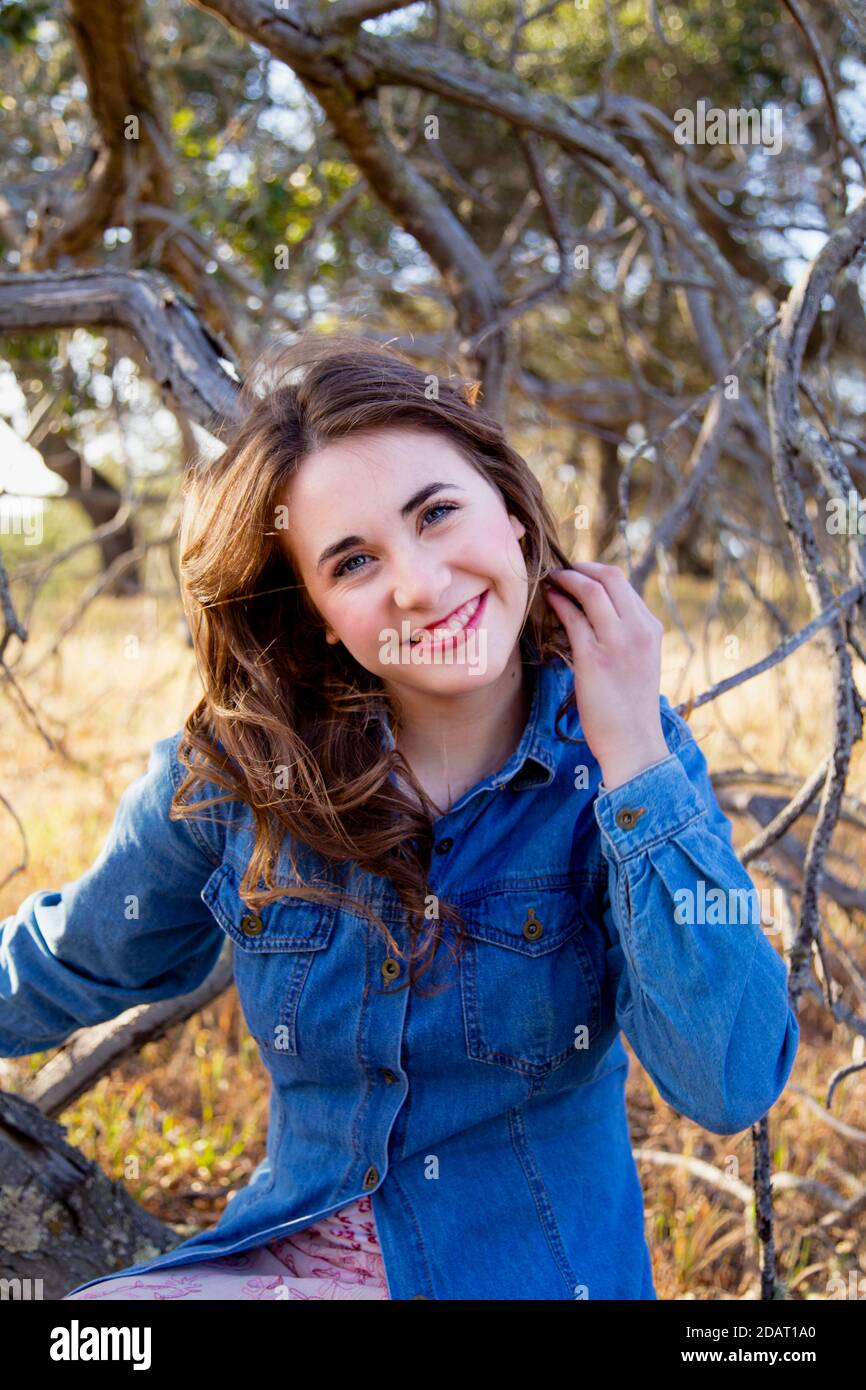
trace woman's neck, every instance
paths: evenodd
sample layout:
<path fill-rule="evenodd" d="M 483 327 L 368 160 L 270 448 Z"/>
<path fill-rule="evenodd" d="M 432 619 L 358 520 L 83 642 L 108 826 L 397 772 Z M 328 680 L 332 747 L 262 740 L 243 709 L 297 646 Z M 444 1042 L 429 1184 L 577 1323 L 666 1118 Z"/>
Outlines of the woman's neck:
<path fill-rule="evenodd" d="M 399 692 L 400 721 L 396 744 L 423 788 L 444 814 L 463 793 L 484 777 L 499 770 L 515 750 L 525 728 L 531 705 L 531 687 L 518 645 L 504 671 L 492 684 L 457 695 L 433 696 L 412 690 Z"/>

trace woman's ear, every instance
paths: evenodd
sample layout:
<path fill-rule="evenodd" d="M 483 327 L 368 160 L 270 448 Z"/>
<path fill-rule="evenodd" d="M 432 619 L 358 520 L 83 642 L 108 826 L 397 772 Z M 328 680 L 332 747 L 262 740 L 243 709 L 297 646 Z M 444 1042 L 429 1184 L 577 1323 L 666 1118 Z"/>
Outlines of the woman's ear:
<path fill-rule="evenodd" d="M 335 644 L 340 641 L 339 637 L 328 627 L 326 627 L 326 641 L 330 644 Z"/>
<path fill-rule="evenodd" d="M 518 518 L 510 514 L 509 515 L 509 519 L 518 541 L 522 540 L 526 534 L 526 527 Z"/>

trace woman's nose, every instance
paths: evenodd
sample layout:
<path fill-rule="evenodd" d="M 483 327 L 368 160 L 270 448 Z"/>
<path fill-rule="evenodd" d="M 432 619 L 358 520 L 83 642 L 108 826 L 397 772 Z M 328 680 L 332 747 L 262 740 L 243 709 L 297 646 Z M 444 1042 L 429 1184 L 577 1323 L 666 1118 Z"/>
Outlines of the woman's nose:
<path fill-rule="evenodd" d="M 419 614 L 431 613 L 435 616 L 440 616 L 439 611 L 441 604 L 440 596 L 444 591 L 442 586 L 422 583 L 417 583 L 411 586 L 405 584 L 394 591 L 394 598 L 395 606 L 402 611 L 415 612 Z"/>
<path fill-rule="evenodd" d="M 440 616 L 440 606 L 448 591 L 451 581 L 450 572 L 441 563 L 421 560 L 416 555 L 407 558 L 394 578 L 393 598 L 396 607 L 402 610 L 423 613 L 432 613 L 434 618 Z"/>

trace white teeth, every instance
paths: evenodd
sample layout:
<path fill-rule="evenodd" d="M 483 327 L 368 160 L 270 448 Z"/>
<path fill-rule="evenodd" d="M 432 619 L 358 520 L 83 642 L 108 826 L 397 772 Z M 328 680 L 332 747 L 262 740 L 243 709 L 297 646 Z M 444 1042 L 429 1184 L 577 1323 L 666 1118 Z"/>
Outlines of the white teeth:
<path fill-rule="evenodd" d="M 438 625 L 435 629 L 425 629 L 421 630 L 431 632 L 433 640 L 457 633 L 465 627 L 479 607 L 482 595 L 478 595 L 453 613 L 446 623 Z"/>
<path fill-rule="evenodd" d="M 477 610 L 483 597 L 483 592 L 462 606 L 452 614 L 446 622 L 441 623 L 434 628 L 419 628 L 410 640 L 414 643 L 423 641 L 425 634 L 430 633 L 430 641 L 440 641 L 461 631 L 471 619 Z"/>

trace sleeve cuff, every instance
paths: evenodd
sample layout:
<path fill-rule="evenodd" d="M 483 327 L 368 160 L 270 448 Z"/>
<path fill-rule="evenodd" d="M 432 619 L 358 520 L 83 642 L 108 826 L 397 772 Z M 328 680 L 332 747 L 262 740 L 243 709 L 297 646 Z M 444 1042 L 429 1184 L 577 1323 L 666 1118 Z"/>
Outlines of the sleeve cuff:
<path fill-rule="evenodd" d="M 602 835 L 602 842 L 616 860 L 623 861 L 647 848 L 676 834 L 706 813 L 706 807 L 690 780 L 676 752 L 672 752 L 665 758 L 645 769 L 626 782 L 614 788 L 606 788 L 601 783 L 594 804 L 594 813 Z"/>

